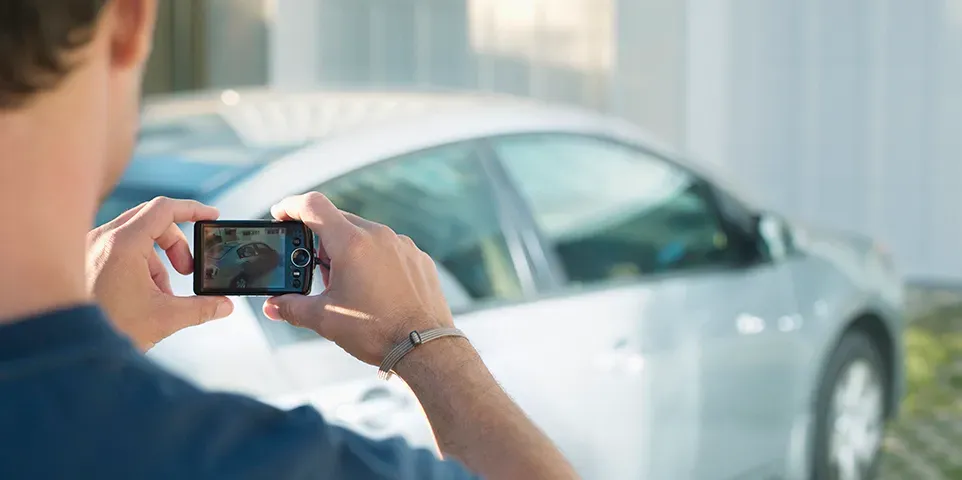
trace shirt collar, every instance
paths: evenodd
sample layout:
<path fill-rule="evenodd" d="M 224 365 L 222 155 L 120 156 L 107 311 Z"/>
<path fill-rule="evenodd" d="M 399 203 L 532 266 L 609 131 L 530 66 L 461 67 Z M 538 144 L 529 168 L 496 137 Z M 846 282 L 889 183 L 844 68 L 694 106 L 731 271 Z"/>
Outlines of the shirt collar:
<path fill-rule="evenodd" d="M 0 362 L 27 358 L 43 354 L 58 353 L 79 348 L 98 347 L 119 347 L 126 344 L 129 349 L 129 340 L 121 336 L 111 325 L 101 310 L 94 305 L 84 305 L 47 312 L 0 326 Z"/>

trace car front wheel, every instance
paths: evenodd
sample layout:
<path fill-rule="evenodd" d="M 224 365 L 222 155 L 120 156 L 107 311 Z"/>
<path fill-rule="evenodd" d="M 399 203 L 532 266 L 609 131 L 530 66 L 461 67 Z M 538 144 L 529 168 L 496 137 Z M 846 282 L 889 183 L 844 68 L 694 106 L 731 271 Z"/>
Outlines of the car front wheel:
<path fill-rule="evenodd" d="M 856 330 L 845 334 L 828 363 L 817 397 L 812 478 L 820 480 L 864 480 L 874 478 L 884 433 L 887 383 L 881 356 L 868 334 Z"/>

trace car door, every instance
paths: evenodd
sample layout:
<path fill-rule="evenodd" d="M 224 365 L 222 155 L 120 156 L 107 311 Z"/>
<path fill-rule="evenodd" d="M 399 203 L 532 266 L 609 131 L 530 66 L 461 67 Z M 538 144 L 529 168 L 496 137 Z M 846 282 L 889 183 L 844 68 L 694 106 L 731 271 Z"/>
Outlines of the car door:
<path fill-rule="evenodd" d="M 456 315 L 456 321 L 491 365 L 510 365 L 526 358 L 546 358 L 545 345 L 535 339 L 520 346 L 497 336 L 514 328 L 505 323 L 480 320 L 501 306 L 522 303 L 535 291 L 521 246 L 506 227 L 500 201 L 473 143 L 467 142 L 422 151 L 387 160 L 347 174 L 318 186 L 316 190 L 325 194 L 341 209 L 390 226 L 399 233 L 407 235 L 436 261 L 448 301 Z M 275 356 L 301 392 L 279 402 L 299 402 L 306 395 L 334 421 L 339 421 L 373 437 L 403 435 L 417 445 L 429 446 L 433 441 L 418 402 L 400 381 L 384 382 L 376 378 L 376 369 L 362 364 L 311 331 L 268 320 L 259 313 L 261 326 L 275 351 Z M 250 299 L 254 311 L 261 312 L 262 299 Z M 324 287 L 316 283 L 312 292 L 320 292 Z M 506 376 L 511 371 L 498 368 Z"/>
<path fill-rule="evenodd" d="M 798 268 L 804 260 L 786 242 L 782 220 L 766 212 L 753 212 L 729 193 L 713 186 L 713 195 L 732 234 L 752 239 L 757 256 L 753 261 L 725 272 L 724 281 L 705 292 L 706 304 L 713 306 L 714 312 L 702 331 L 704 342 L 704 366 L 700 380 L 703 390 L 700 449 L 702 453 L 696 472 L 698 478 L 718 478 L 719 472 L 731 477 L 746 475 L 758 477 L 780 474 L 788 453 L 800 440 L 792 436 L 799 409 L 798 398 L 808 398 L 810 387 L 805 379 L 804 352 L 811 348 L 801 330 L 807 319 L 802 315 L 795 289 Z"/>
<path fill-rule="evenodd" d="M 567 416 L 591 418 L 580 433 L 591 455 L 585 460 L 594 478 L 727 478 L 755 470 L 784 452 L 784 444 L 770 444 L 778 427 L 763 408 L 781 402 L 779 374 L 788 371 L 777 348 L 764 339 L 766 322 L 793 313 L 790 277 L 756 250 L 755 237 L 735 228 L 720 209 L 712 186 L 672 163 L 644 151 L 607 140 L 567 134 L 535 134 L 490 139 L 490 146 L 537 228 L 535 248 L 543 244 L 549 269 L 565 278 L 550 299 L 534 303 L 532 315 L 554 318 L 552 331 L 583 331 L 587 349 L 576 343 L 569 355 L 583 355 L 577 373 L 591 380 L 573 385 L 566 393 Z"/>

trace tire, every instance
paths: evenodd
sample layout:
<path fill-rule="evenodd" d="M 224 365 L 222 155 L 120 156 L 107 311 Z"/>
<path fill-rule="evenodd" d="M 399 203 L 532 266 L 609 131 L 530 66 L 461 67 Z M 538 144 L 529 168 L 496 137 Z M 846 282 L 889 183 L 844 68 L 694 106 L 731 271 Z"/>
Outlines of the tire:
<path fill-rule="evenodd" d="M 234 278 L 230 283 L 230 289 L 246 288 L 249 283 L 247 276 L 242 274 Z"/>
<path fill-rule="evenodd" d="M 886 417 L 885 406 L 889 383 L 881 356 L 870 336 L 860 330 L 853 330 L 844 335 L 829 360 L 817 393 L 816 402 L 811 472 L 812 480 L 867 480 L 875 478 L 878 465 Z M 859 389 L 859 378 L 864 379 L 863 388 Z"/>

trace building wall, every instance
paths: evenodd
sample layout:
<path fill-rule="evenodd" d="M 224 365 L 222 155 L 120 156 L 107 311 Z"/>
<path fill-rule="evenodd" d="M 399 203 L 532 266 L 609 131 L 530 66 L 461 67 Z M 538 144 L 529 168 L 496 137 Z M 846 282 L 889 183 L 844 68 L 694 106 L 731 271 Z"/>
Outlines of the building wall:
<path fill-rule="evenodd" d="M 206 7 L 207 25 L 204 49 L 207 61 L 207 87 L 224 87 L 262 85 L 267 83 L 269 78 L 269 30 L 275 4 L 288 1 L 268 0 L 204 0 Z"/>
<path fill-rule="evenodd" d="M 206 44 L 206 2 L 199 0 L 170 0 L 158 3 L 157 20 L 153 50 L 148 64 L 143 87 L 146 94 L 162 93 L 202 88 L 207 85 Z"/>
<path fill-rule="evenodd" d="M 268 84 L 278 88 L 344 87 L 388 87 L 489 90 L 584 106 L 627 118 L 703 160 L 723 166 L 762 203 L 793 218 L 872 235 L 890 246 L 905 273 L 915 277 L 962 280 L 962 212 L 962 28 L 962 1 L 952 0 L 450 0 L 206 0 L 202 86 L 221 87 Z"/>
<path fill-rule="evenodd" d="M 798 0 L 778 2 L 763 0 L 727 0 L 730 16 L 727 65 L 729 97 L 726 114 L 729 141 L 721 147 L 725 163 L 757 191 L 761 199 L 778 210 L 806 221 L 872 235 L 890 247 L 905 273 L 916 278 L 962 280 L 962 208 L 962 49 L 962 23 L 958 14 L 959 2 L 935 0 Z"/>
<path fill-rule="evenodd" d="M 683 139 L 684 59 L 684 3 L 674 0 L 372 0 L 291 0 L 277 2 L 271 37 L 271 84 L 282 87 L 327 86 L 475 89 L 527 96 L 607 111 L 638 122 L 669 141 L 679 142 Z"/>

